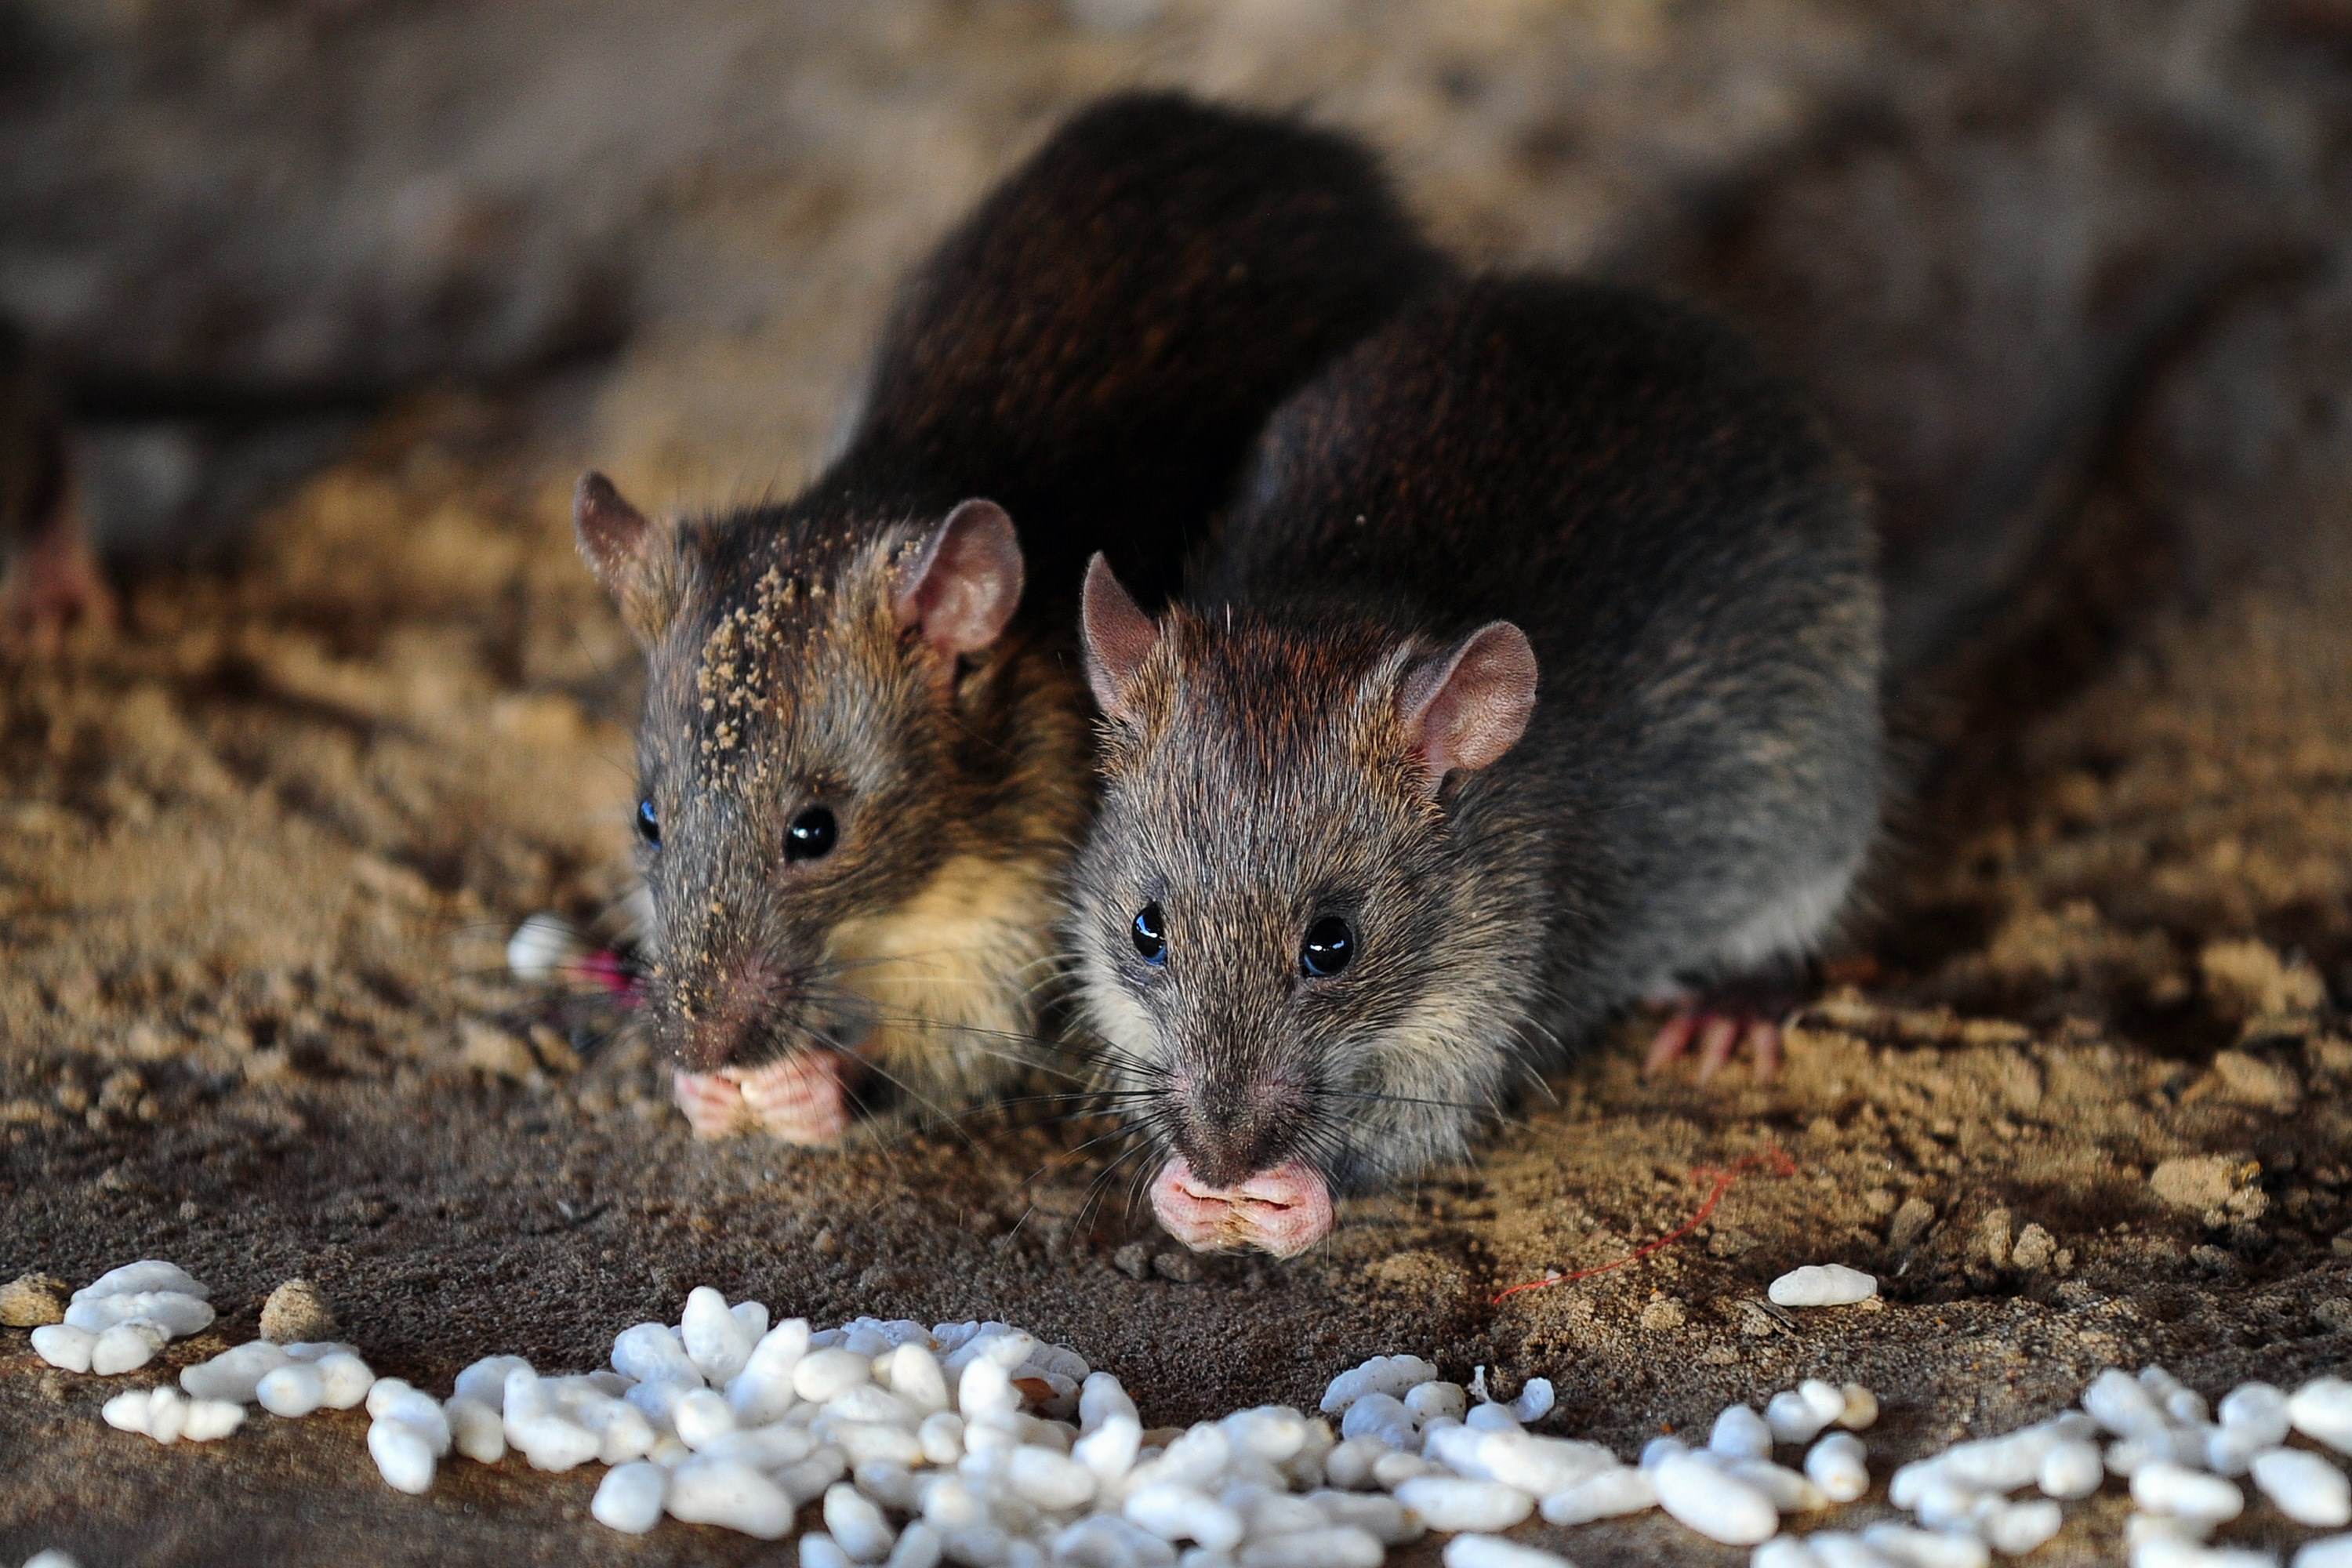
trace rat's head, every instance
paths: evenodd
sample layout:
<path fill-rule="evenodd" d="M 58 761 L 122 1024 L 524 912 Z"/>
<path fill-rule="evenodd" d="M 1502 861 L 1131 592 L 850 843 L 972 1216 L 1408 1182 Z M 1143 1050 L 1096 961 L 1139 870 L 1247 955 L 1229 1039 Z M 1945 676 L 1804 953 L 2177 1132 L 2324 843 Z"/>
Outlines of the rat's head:
<path fill-rule="evenodd" d="M 1252 616 L 1146 617 L 1098 559 L 1087 582 L 1084 623 L 1087 674 L 1107 717 L 1104 795 L 1072 915 L 1087 1014 L 1120 1106 L 1168 1154 L 1151 1192 L 1161 1223 L 1192 1247 L 1247 1245 L 1286 1256 L 1329 1232 L 1332 1195 L 1458 1152 L 1496 1091 L 1502 1065 L 1475 1015 L 1507 1003 L 1490 992 L 1502 940 L 1452 826 L 1464 787 L 1517 742 L 1533 707 L 1536 670 L 1527 638 L 1512 625 L 1494 622 L 1445 647 L 1423 646 L 1352 621 L 1284 624 Z"/>
<path fill-rule="evenodd" d="M 653 910 L 647 998 L 658 1038 L 680 1066 L 693 1072 L 751 1071 L 801 1050 L 848 1050 L 866 1024 L 843 934 L 908 902 L 932 880 L 958 840 L 964 803 L 957 787 L 968 738 L 1002 698 L 1003 633 L 1022 591 L 1023 561 L 1006 513 L 983 500 L 887 528 L 845 527 L 816 508 L 766 510 L 701 521 L 649 521 L 593 473 L 582 480 L 574 516 L 581 549 L 648 657 L 635 823 Z"/>

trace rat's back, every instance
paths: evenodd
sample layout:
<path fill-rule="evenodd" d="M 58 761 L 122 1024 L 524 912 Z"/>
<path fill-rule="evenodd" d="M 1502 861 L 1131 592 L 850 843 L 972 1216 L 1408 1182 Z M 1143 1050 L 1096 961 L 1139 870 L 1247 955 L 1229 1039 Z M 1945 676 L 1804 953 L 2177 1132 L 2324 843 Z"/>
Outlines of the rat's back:
<path fill-rule="evenodd" d="M 1810 947 L 1840 906 L 1876 827 L 1880 785 L 1879 602 L 1866 507 L 1854 473 L 1797 396 L 1761 367 L 1738 336 L 1704 315 L 1643 293 L 1560 279 L 1485 279 L 1408 310 L 1288 403 L 1265 437 L 1230 538 L 1193 600 L 1290 615 L 1368 614 L 1399 634 L 1444 640 L 1500 617 L 1527 632 L 1539 669 L 1536 711 L 1521 742 L 1490 770 L 1460 784 L 1456 831 L 1498 862 L 1544 858 L 1552 888 L 1549 989 L 1559 1001 L 1545 1032 L 1567 1033 L 1608 1007 L 1689 978 L 1745 969 Z"/>
<path fill-rule="evenodd" d="M 1074 596 L 1086 557 L 1100 548 L 1148 598 L 1172 591 L 1186 546 L 1230 489 L 1252 437 L 1286 393 L 1444 273 L 1446 264 L 1422 241 L 1363 145 L 1286 117 L 1212 106 L 1170 92 L 1113 97 L 1076 115 L 966 219 L 909 285 L 877 353 L 866 408 L 833 483 L 929 490 L 915 500 L 939 504 L 985 493 L 1017 520 L 1038 606 Z"/>

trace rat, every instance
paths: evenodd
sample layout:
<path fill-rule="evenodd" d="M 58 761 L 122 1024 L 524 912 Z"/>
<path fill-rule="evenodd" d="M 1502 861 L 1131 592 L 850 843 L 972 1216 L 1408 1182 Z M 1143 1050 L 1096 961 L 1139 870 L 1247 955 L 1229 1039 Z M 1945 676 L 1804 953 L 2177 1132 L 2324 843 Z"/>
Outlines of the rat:
<path fill-rule="evenodd" d="M 991 193 L 916 273 L 885 330 L 859 415 L 839 454 L 796 499 L 719 515 L 650 521 L 597 474 L 583 478 L 574 510 L 579 545 L 647 657 L 635 820 L 653 910 L 641 955 L 646 1016 L 677 1068 L 677 1098 L 700 1135 L 754 1130 L 804 1145 L 837 1141 L 861 1112 L 941 1113 L 987 1096 L 1034 1062 L 1065 877 L 1091 809 L 1089 737 L 1075 646 L 1075 610 L 1087 557 L 1104 551 L 1146 595 L 1167 593 L 1238 477 L 1254 436 L 1282 398 L 1444 272 L 1363 146 L 1296 120 L 1213 107 L 1174 94 L 1129 94 L 1082 110 Z"/>
<path fill-rule="evenodd" d="M 1076 874 L 1069 930 L 1084 1017 L 1129 1121 L 1166 1155 L 1150 1190 L 1162 1226 L 1186 1244 L 1297 1253 L 1329 1233 L 1335 1198 L 1459 1156 L 1507 1092 L 1621 1006 L 1805 953 L 1832 924 L 1874 837 L 1883 786 L 1882 610 L 1870 509 L 1856 468 L 1799 396 L 1715 319 L 1642 291 L 1533 275 L 1444 287 L 1392 319 L 1285 404 L 1264 434 L 1223 543 L 1177 604 L 1155 619 L 1097 560 L 1083 593 L 1085 668 L 1105 717 L 1099 814 Z"/>
<path fill-rule="evenodd" d="M 114 620 L 115 603 L 87 542 L 77 501 L 65 422 L 47 387 L 29 342 L 18 328 L 0 321 L 0 642 L 42 653 L 54 652 L 69 628 L 79 622 L 107 626 Z"/>

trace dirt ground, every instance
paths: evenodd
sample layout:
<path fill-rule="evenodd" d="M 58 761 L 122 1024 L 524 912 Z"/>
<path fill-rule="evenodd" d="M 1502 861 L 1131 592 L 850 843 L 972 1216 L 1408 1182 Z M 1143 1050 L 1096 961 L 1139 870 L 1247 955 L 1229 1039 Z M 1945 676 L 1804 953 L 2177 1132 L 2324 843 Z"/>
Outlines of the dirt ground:
<path fill-rule="evenodd" d="M 1314 1397 L 1334 1371 L 1391 1350 L 1559 1387 L 1554 1430 L 1633 1447 L 1819 1373 L 1879 1390 L 1873 1468 L 2060 1408 L 2100 1366 L 2158 1360 L 2208 1393 L 2352 1362 L 2352 11 L 2328 0 L 2173 5 L 1158 3 L 513 8 L 474 25 L 437 4 L 0 6 L 22 83 L 1 168 L 0 296 L 79 366 L 110 538 L 204 531 L 190 495 L 235 498 L 231 550 L 129 571 L 126 626 L 49 663 L 0 666 L 0 1279 L 170 1257 L 214 1285 L 223 1319 L 157 1371 L 252 1336 L 268 1289 L 293 1274 L 320 1283 L 375 1367 L 432 1385 L 494 1351 L 579 1367 L 703 1282 L 794 1314 L 1005 1318 L 1076 1346 L 1166 1422 Z M 1133 79 L 1297 103 L 1380 140 L 1437 232 L 1475 257 L 1643 276 L 1716 300 L 1804 377 L 1880 480 L 1895 572 L 1932 578 L 1945 544 L 2029 504 L 2055 523 L 2018 587 L 1896 692 L 1908 778 L 1865 909 L 1804 1005 L 1786 1075 L 1768 1089 L 1641 1079 L 1631 1023 L 1528 1099 L 1472 1167 L 1349 1205 L 1332 1244 L 1293 1262 L 1194 1258 L 1159 1240 L 1122 1168 L 1073 1152 L 1094 1129 L 1026 1109 L 982 1113 L 835 1153 L 689 1141 L 651 1057 L 593 1004 L 520 989 L 499 966 L 505 933 L 535 909 L 593 917 L 625 892 L 632 649 L 572 552 L 564 496 L 591 457 L 644 493 L 703 506 L 793 483 L 819 450 L 898 268 L 1069 102 Z M 0 1563 L 61 1544 L 88 1566 L 212 1563 L 770 1563 L 792 1551 L 675 1521 L 632 1540 L 586 1520 L 594 1477 L 453 1464 L 422 1500 L 381 1484 L 357 1414 L 255 1422 L 225 1443 L 161 1450 L 99 1423 L 110 1381 L 54 1373 L 0 1330 Z M 1653 1517 L 1528 1534 L 1600 1565 L 1742 1561 Z M 1775 1273 L 1833 1258 L 1881 1276 L 1878 1305 L 1789 1317 L 1762 1305 Z M 257 489 L 235 467 L 328 405 L 358 434 L 294 483 Z M 1749 1167 L 1690 1238 L 1636 1266 L 1495 1302 L 1506 1286 L 1608 1262 L 1671 1230 L 1741 1160 Z M 2041 1560 L 2116 1562 L 2123 1503 L 2111 1487 Z M 2309 1535 L 2258 1505 L 2223 1538 L 2281 1548 Z M 180 451 L 204 482 L 141 489 L 136 453 Z M 243 389 L 234 426 L 188 411 L 201 387 Z M 1886 1513 L 1882 1491 L 1826 1521 Z"/>

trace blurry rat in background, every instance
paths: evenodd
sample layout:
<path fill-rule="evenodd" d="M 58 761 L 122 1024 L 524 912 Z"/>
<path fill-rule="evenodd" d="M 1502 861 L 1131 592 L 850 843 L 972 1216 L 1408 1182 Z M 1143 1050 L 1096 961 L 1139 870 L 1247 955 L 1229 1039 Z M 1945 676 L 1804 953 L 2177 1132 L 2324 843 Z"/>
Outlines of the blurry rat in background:
<path fill-rule="evenodd" d="M 1800 400 L 1723 325 L 1643 293 L 1557 279 L 1519 279 L 1445 290 L 1404 312 L 1288 402 L 1268 426 L 1227 539 L 1174 609 L 1155 622 L 1097 562 L 1084 596 L 1086 668 L 1108 720 L 1102 809 L 1074 881 L 1083 1008 L 1122 1109 L 1165 1160 L 1150 1189 L 1162 1225 L 1194 1247 L 1245 1245 L 1290 1255 L 1329 1233 L 1334 1198 L 1461 1155 L 1515 1078 L 1554 1064 L 1612 1010 L 1803 957 L 1835 920 L 1877 829 L 1882 777 L 1880 587 L 1859 476 Z M 1668 1031 L 1668 1055 L 1701 1031 L 1716 1055 L 1759 1021 L 1691 1006 Z"/>
<path fill-rule="evenodd" d="M 699 1134 L 758 1130 L 800 1144 L 837 1140 L 862 1109 L 937 1110 L 983 1096 L 1031 1062 L 1066 874 L 1090 808 L 1088 742 L 1072 632 L 1083 563 L 1103 550 L 1150 599 L 1165 594 L 1231 487 L 1257 428 L 1284 395 L 1444 272 L 1395 203 L 1374 159 L 1356 143 L 1281 118 L 1209 108 L 1173 95 L 1129 95 L 1082 110 L 996 189 L 920 269 L 886 331 L 864 409 L 843 453 L 794 500 L 722 515 L 650 521 L 598 475 L 583 479 L 575 519 L 582 551 L 648 656 L 636 824 L 652 907 L 642 983 L 655 1034 L 677 1066 L 677 1098 Z"/>
<path fill-rule="evenodd" d="M 17 328 L 0 321 L 0 652 L 53 653 L 75 625 L 111 626 L 116 605 L 84 537 L 64 426 L 30 345 Z"/>

